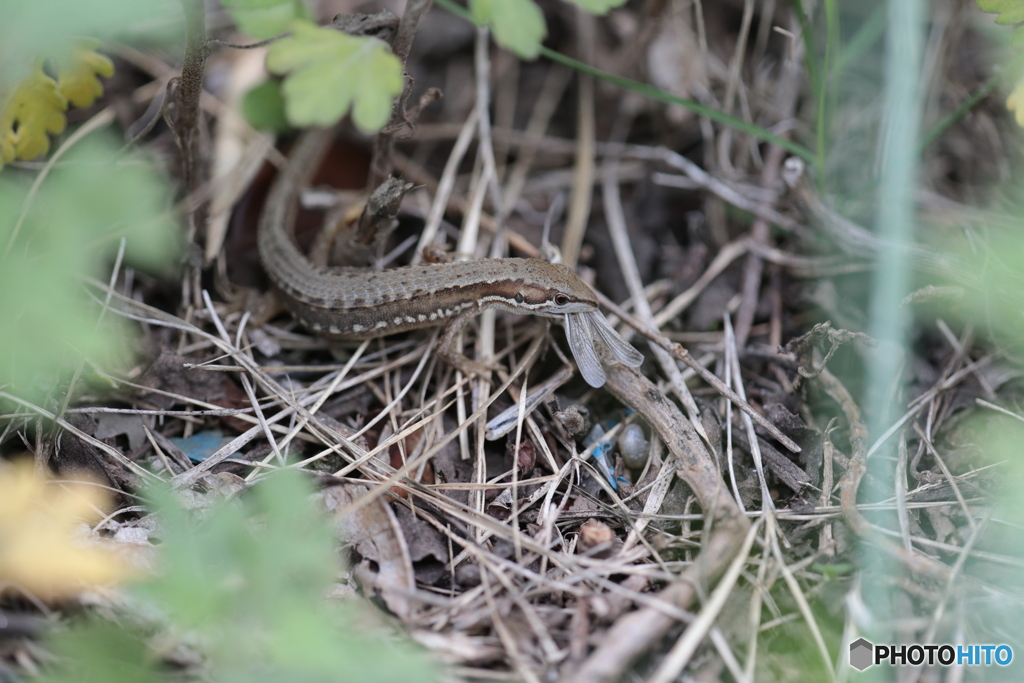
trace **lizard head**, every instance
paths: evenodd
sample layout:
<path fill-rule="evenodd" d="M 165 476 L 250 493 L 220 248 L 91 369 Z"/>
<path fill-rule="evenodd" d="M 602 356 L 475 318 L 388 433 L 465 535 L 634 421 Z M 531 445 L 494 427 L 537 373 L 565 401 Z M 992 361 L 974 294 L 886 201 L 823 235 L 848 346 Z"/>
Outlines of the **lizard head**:
<path fill-rule="evenodd" d="M 563 263 L 550 263 L 536 259 L 524 259 L 519 261 L 521 278 L 511 282 L 509 291 L 501 293 L 509 308 L 518 313 L 526 313 L 551 317 L 560 317 L 568 313 L 583 313 L 597 309 L 597 297 L 572 269 Z"/>
<path fill-rule="evenodd" d="M 591 312 L 598 309 L 598 299 L 589 286 L 585 284 L 571 268 L 562 264 L 531 259 L 524 262 L 524 269 L 529 271 L 522 280 L 518 281 L 511 297 L 514 303 L 512 307 L 520 312 L 549 317 L 560 318 L 566 314 Z"/>
<path fill-rule="evenodd" d="M 615 361 L 631 367 L 639 367 L 644 357 L 617 333 L 598 310 L 598 300 L 592 289 L 568 266 L 536 260 L 528 261 L 531 274 L 514 294 L 515 307 L 519 311 L 547 317 L 560 318 L 565 328 L 570 348 L 584 378 L 591 386 L 602 387 L 606 378 L 597 350 L 598 346 L 602 348 L 605 361 Z"/>

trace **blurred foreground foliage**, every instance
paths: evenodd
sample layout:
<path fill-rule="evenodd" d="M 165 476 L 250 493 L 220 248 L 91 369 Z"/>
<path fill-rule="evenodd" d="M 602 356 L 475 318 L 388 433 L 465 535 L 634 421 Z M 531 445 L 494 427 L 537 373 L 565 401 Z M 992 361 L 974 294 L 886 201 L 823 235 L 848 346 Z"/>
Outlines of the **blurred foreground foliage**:
<path fill-rule="evenodd" d="M 1009 42 L 1013 56 L 1007 70 L 1007 79 L 1012 85 L 1006 101 L 1007 109 L 1013 112 L 1017 124 L 1024 128 L 1024 24 L 1024 0 L 975 0 L 975 4 L 981 11 L 996 15 L 995 24 L 1016 25 Z"/>
<path fill-rule="evenodd" d="M 107 78 L 113 75 L 114 67 L 110 59 L 96 51 L 97 41 L 78 41 L 77 46 L 57 59 L 56 79 L 50 77 L 39 64 L 34 72 L 7 92 L 0 90 L 0 166 L 15 160 L 32 160 L 48 152 L 50 145 L 49 135 L 62 133 L 67 123 L 64 113 L 70 106 L 88 107 L 104 93 L 100 76 Z"/>
<path fill-rule="evenodd" d="M 177 259 L 180 248 L 176 223 L 169 210 L 169 184 L 153 162 L 141 154 L 119 155 L 120 144 L 101 133 L 93 133 L 57 152 L 43 169 L 29 173 L 7 166 L 0 175 L 0 388 L 36 402 L 59 385 L 70 370 L 130 357 L 128 336 L 86 289 L 87 278 L 109 279 L 108 269 L 124 238 L 124 263 L 153 272 L 166 272 Z M 64 113 L 68 106 L 89 106 L 103 92 L 100 78 L 112 75 L 113 63 L 97 51 L 98 42 L 79 37 L 122 38 L 136 45 L 165 40 L 166 32 L 180 31 L 181 5 L 165 0 L 55 0 L 44 3 L 0 3 L 0 167 L 6 162 L 33 159 L 51 150 L 50 136 L 63 132 L 66 122 Z"/>
<path fill-rule="evenodd" d="M 108 503 L 106 490 L 89 482 L 66 482 L 59 485 L 38 474 L 27 460 L 11 465 L 0 463 L 0 586 L 15 585 L 43 599 L 58 599 L 75 595 L 84 588 L 127 579 L 133 572 L 129 565 L 121 561 L 111 548 L 84 542 L 79 532 L 85 524 L 98 521 Z"/>
<path fill-rule="evenodd" d="M 152 163 L 140 155 L 118 156 L 116 143 L 95 134 L 74 147 L 39 185 L 34 195 L 27 179 L 8 172 L 0 174 L 0 322 L 0 383 L 10 383 L 18 394 L 33 400 L 60 381 L 62 375 L 84 359 L 100 365 L 125 356 L 126 335 L 113 316 L 103 316 L 101 305 L 92 301 L 83 281 L 90 277 L 107 279 L 103 272 L 117 253 L 122 237 L 125 241 L 125 262 L 151 271 L 167 270 L 180 250 L 175 222 L 168 210 L 167 183 Z"/>
<path fill-rule="evenodd" d="M 311 501 L 309 486 L 296 473 L 284 472 L 270 477 L 239 498 L 215 506 L 199 521 L 164 490 L 149 491 L 158 508 L 161 566 L 158 576 L 137 583 L 130 589 L 136 622 L 146 613 L 145 624 L 129 626 L 130 617 L 123 617 L 120 625 L 95 618 L 83 619 L 51 641 L 62 662 L 41 679 L 47 683 L 97 682 L 120 683 L 152 683 L 181 679 L 182 671 L 172 671 L 166 660 L 186 660 L 193 664 L 185 674 L 219 682 L 281 681 L 316 682 L 434 680 L 434 667 L 415 648 L 391 634 L 378 613 L 351 604 L 340 607 L 325 597 L 340 569 L 332 529 Z"/>

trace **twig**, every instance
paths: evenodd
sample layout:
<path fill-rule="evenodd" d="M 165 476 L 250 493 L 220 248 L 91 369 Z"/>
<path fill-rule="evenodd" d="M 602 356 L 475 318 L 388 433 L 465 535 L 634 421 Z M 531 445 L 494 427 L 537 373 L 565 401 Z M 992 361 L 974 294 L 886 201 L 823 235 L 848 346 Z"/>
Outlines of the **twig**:
<path fill-rule="evenodd" d="M 210 53 L 206 32 L 206 9 L 203 0 L 182 0 L 185 17 L 186 41 L 181 74 L 177 80 L 174 95 L 175 114 L 173 120 L 168 119 L 167 123 L 173 134 L 182 157 L 186 193 L 193 194 L 199 183 L 200 136 L 199 129 L 200 106 L 206 61 Z M 191 229 L 193 233 L 202 229 L 203 217 L 198 206 L 193 213 Z"/>
<path fill-rule="evenodd" d="M 594 84 L 592 75 L 578 72 L 577 125 L 577 147 L 570 204 L 561 246 L 562 258 L 570 266 L 576 265 L 591 209 L 595 168 L 594 152 L 595 140 Z M 578 47 L 584 62 L 593 63 L 594 18 L 581 8 L 577 8 Z"/>
<path fill-rule="evenodd" d="M 743 413 L 742 416 L 748 442 L 750 455 L 753 459 L 761 488 L 761 509 L 767 515 L 774 513 L 775 507 L 769 491 L 765 476 L 761 453 L 753 423 L 748 413 Z M 728 315 L 724 315 L 725 344 L 729 351 L 726 355 L 726 361 L 730 366 L 730 376 L 737 395 L 746 403 L 746 398 L 743 386 L 743 380 L 739 365 L 737 341 Z M 773 530 L 770 525 L 769 531 Z"/>
<path fill-rule="evenodd" d="M 568 83 L 572 73 L 568 68 L 554 65 L 548 72 L 526 128 L 523 134 L 524 140 L 517 151 L 516 158 L 506 184 L 503 211 L 507 216 L 511 213 L 521 194 L 534 158 L 537 152 L 542 146 L 543 136 Z M 496 129 L 491 134 L 500 139 L 506 136 L 497 136 L 502 130 Z M 505 142 L 506 149 L 510 142 Z"/>
<path fill-rule="evenodd" d="M 459 166 L 472 140 L 477 118 L 477 111 L 474 107 L 468 116 L 450 153 L 437 186 L 426 221 L 414 254 L 412 260 L 413 264 L 421 262 L 423 249 L 428 245 L 434 243 L 445 211 L 449 203 Z"/>
<path fill-rule="evenodd" d="M 490 257 L 498 258 L 506 255 L 503 225 L 505 216 L 504 203 L 502 198 L 493 143 L 490 116 L 490 89 L 491 67 L 489 50 L 490 46 L 490 31 L 485 27 L 479 27 L 477 33 L 474 48 L 474 59 L 476 102 L 476 108 L 478 115 L 478 154 L 484 169 L 483 175 L 486 179 L 486 187 L 490 194 L 498 229 L 490 248 Z M 493 317 L 493 312 L 487 317 Z"/>
<path fill-rule="evenodd" d="M 944 581 L 949 576 L 949 567 L 927 556 L 910 552 L 876 532 L 859 511 L 857 503 L 857 496 L 860 483 L 866 471 L 868 452 L 866 448 L 867 428 L 861 417 L 860 409 L 842 383 L 824 368 L 817 379 L 822 383 L 825 391 L 838 403 L 848 422 L 849 438 L 853 451 L 847 468 L 839 483 L 841 505 L 845 520 L 857 535 L 875 544 L 888 554 L 902 563 L 911 571 Z"/>
<path fill-rule="evenodd" d="M 404 120 L 403 104 L 406 99 L 406 92 L 393 100 L 392 113 L 388 123 L 375 139 L 368 183 L 368 191 L 374 191 L 391 173 L 393 165 L 394 142 L 395 134 Z M 404 70 L 415 35 L 419 20 L 432 4 L 432 0 L 409 0 L 401 18 L 391 50 L 399 60 Z M 413 85 L 407 81 L 405 89 L 407 92 Z"/>
<path fill-rule="evenodd" d="M 691 487 L 705 513 L 706 529 L 710 529 L 700 555 L 680 577 L 657 595 L 658 600 L 686 610 L 716 580 L 737 555 L 750 528 L 750 523 L 733 501 L 712 459 L 691 425 L 674 404 L 665 399 L 657 387 L 635 370 L 621 365 L 608 367 L 605 388 L 647 421 L 663 440 L 673 456 L 664 466 L 675 466 L 677 475 Z M 597 648 L 567 680 L 577 683 L 618 680 L 634 659 L 656 645 L 658 641 L 677 621 L 654 607 L 644 607 L 620 618 L 605 634 Z"/>
<path fill-rule="evenodd" d="M 686 364 L 724 396 L 728 398 L 755 421 L 788 449 L 796 454 L 802 450 L 795 442 L 780 431 L 706 368 L 694 359 L 685 348 L 646 326 L 598 291 L 598 298 L 601 304 L 653 343 L 669 351 L 676 358 Z"/>
<path fill-rule="evenodd" d="M 697 617 L 672 648 L 653 676 L 649 679 L 651 683 L 670 683 L 677 678 L 706 634 L 711 630 L 715 621 L 722 610 L 743 570 L 763 520 L 758 520 L 748 531 L 742 545 L 739 549 L 726 572 Z"/>
<path fill-rule="evenodd" d="M 618 182 L 614 169 L 615 163 L 611 162 L 611 170 L 606 175 L 602 184 L 606 221 L 623 277 L 633 300 L 636 313 L 646 326 L 653 327 L 654 323 L 652 311 L 643 290 L 643 286 L 633 250 L 630 244 L 625 218 L 620 199 Z M 673 389 L 685 408 L 688 416 L 701 438 L 708 442 L 708 438 L 699 419 L 699 411 L 693 398 L 682 379 L 679 369 L 670 353 L 659 345 L 651 347 Z"/>
<path fill-rule="evenodd" d="M 741 82 L 740 73 L 747 49 L 749 31 L 753 15 L 753 0 L 745 0 L 743 14 L 732 57 L 729 65 L 726 89 L 722 106 L 722 111 L 731 112 L 734 107 L 734 100 L 737 90 L 741 89 Z M 717 142 L 718 161 L 717 165 L 728 173 L 734 172 L 729 155 L 732 139 L 732 129 L 727 127 L 722 130 Z"/>
<path fill-rule="evenodd" d="M 737 345 L 741 348 L 746 345 L 758 303 L 760 286 L 763 270 L 763 261 L 755 251 L 748 255 L 744 274 L 741 303 L 736 315 L 735 330 Z M 793 117 L 799 92 L 799 81 L 803 51 L 803 41 L 793 40 L 790 57 L 785 61 L 776 91 L 777 107 L 783 120 Z M 786 151 L 778 145 L 771 145 L 761 173 L 761 186 L 766 189 L 773 189 L 778 182 Z M 752 242 L 770 245 L 771 236 L 769 222 L 759 216 L 755 221 L 751 230 Z M 790 25 L 795 31 L 798 21 L 790 15 Z"/>

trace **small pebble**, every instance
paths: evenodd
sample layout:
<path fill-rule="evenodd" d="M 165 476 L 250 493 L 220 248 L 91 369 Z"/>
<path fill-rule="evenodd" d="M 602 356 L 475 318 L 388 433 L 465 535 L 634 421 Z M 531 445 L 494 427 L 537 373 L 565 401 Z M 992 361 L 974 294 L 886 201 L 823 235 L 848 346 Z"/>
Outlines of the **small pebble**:
<path fill-rule="evenodd" d="M 464 562 L 455 569 L 455 580 L 458 585 L 464 588 L 471 588 L 480 585 L 481 581 L 481 576 L 479 566 L 470 562 Z"/>
<path fill-rule="evenodd" d="M 634 423 L 625 427 L 620 435 L 617 443 L 620 456 L 627 467 L 634 470 L 641 469 L 645 466 L 649 455 L 649 443 L 644 434 L 643 430 L 639 425 Z"/>

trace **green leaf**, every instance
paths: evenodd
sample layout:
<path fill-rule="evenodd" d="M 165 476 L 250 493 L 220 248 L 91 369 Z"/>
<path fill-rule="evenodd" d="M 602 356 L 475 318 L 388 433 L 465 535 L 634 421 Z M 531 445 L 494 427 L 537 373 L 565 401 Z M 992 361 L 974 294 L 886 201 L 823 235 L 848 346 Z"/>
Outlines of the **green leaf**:
<path fill-rule="evenodd" d="M 626 0 L 569 0 L 584 9 L 592 13 L 600 15 L 604 15 L 611 9 L 625 4 Z"/>
<path fill-rule="evenodd" d="M 401 63 L 391 52 L 387 44 L 377 38 L 352 36 L 304 21 L 295 21 L 292 25 L 292 35 L 275 43 L 268 53 L 267 66 L 274 73 L 287 74 L 283 86 L 287 119 L 296 127 L 333 125 L 351 109 L 354 124 L 368 134 L 380 130 L 390 118 L 393 98 L 401 93 L 404 84 Z"/>
<path fill-rule="evenodd" d="M 43 683 L 101 682 L 156 683 L 197 678 L 169 671 L 156 657 L 173 650 L 178 641 L 191 649 L 199 648 L 204 659 L 201 679 L 226 683 L 293 681 L 315 683 L 388 683 L 392 681 L 436 681 L 437 669 L 413 646 L 382 627 L 382 621 L 370 610 L 350 604 L 338 609 L 325 595 L 341 567 L 334 549 L 338 543 L 322 509 L 311 507 L 309 481 L 293 470 L 278 472 L 242 495 L 206 510 L 203 519 L 182 509 L 170 491 L 151 489 L 146 497 L 155 502 L 160 523 L 162 568 L 158 575 L 134 589 L 140 599 L 132 602 L 159 616 L 164 629 L 154 635 L 154 649 L 129 630 L 92 620 L 52 639 L 54 650 L 65 657 L 63 664 L 50 671 Z"/>
<path fill-rule="evenodd" d="M 321 512 L 310 505 L 310 486 L 298 473 L 288 470 L 275 474 L 238 499 L 216 506 L 199 524 L 183 511 L 170 494 L 159 489 L 149 492 L 160 510 L 164 569 L 160 577 L 138 590 L 158 603 L 176 625 L 195 629 L 211 651 L 210 680 L 228 683 L 258 680 L 354 682 L 433 679 L 433 672 L 413 649 L 406 644 L 382 642 L 360 633 L 353 610 L 329 611 L 324 595 L 340 568 L 333 531 Z"/>
<path fill-rule="evenodd" d="M 1013 24 L 1024 22 L 1024 0 L 976 0 L 976 4 L 981 11 L 988 13 L 997 14 L 995 21 L 998 24 Z"/>
<path fill-rule="evenodd" d="M 240 30 L 256 39 L 261 40 L 286 32 L 293 20 L 300 19 L 309 19 L 310 15 L 308 8 L 302 0 L 223 0 L 223 5 Z"/>
<path fill-rule="evenodd" d="M 87 276 L 104 278 L 103 266 L 117 250 L 120 236 L 126 238 L 126 259 L 151 269 L 165 267 L 179 251 L 173 222 L 167 212 L 166 182 L 150 163 L 135 155 L 118 158 L 118 145 L 111 140 L 97 140 L 95 136 L 80 143 L 43 182 L 12 244 L 11 239 L 26 196 L 26 186 L 13 177 L 0 176 L 0 300 L 0 320 L 5 321 L 0 338 L 0 383 L 12 382 L 26 393 L 37 378 L 52 379 L 59 371 L 71 368 L 81 352 L 100 362 L 124 355 L 117 347 L 124 338 L 111 315 L 98 327 L 100 309 L 87 298 L 82 279 Z M 2 257 L 10 242 L 10 253 Z"/>
<path fill-rule="evenodd" d="M 538 56 L 541 44 L 547 32 L 543 14 L 533 0 L 470 0 L 470 10 L 474 22 L 481 26 L 489 26 L 498 44 L 515 53 L 523 59 L 534 59 Z"/>
<path fill-rule="evenodd" d="M 48 0 L 41 2 L 22 0 L 0 2 L 0 91 L 25 78 L 39 60 L 57 55 L 82 36 L 103 40 L 109 38 L 124 38 L 129 31 L 136 46 L 141 36 L 140 26 L 151 32 L 155 26 L 160 35 L 174 35 L 176 40 L 182 33 L 182 15 L 180 3 L 154 0 Z"/>
<path fill-rule="evenodd" d="M 166 530 L 163 540 L 167 565 L 166 577 L 145 590 L 167 608 L 176 621 L 198 629 L 220 629 L 222 623 L 245 622 L 247 628 L 273 622 L 294 603 L 307 610 L 320 602 L 322 593 L 337 571 L 336 560 L 331 549 L 331 532 L 326 524 L 307 504 L 308 486 L 291 471 L 274 476 L 269 482 L 258 486 L 242 500 L 225 504 L 198 528 L 167 494 L 159 490 L 151 492 L 165 520 Z M 246 521 L 254 517 L 263 521 L 261 528 L 255 528 Z"/>
<path fill-rule="evenodd" d="M 153 272 L 168 272 L 173 270 L 182 247 L 170 205 L 167 178 L 140 152 L 119 157 L 116 143 L 103 141 L 84 145 L 68 160 L 79 164 L 67 170 L 68 182 L 73 183 L 76 190 L 67 194 L 76 203 L 59 202 L 63 212 L 59 218 L 92 238 L 93 249 L 103 258 L 112 257 L 117 250 L 119 238 L 126 238 L 125 260 L 128 264 Z"/>
<path fill-rule="evenodd" d="M 284 100 L 279 82 L 275 80 L 268 80 L 250 89 L 244 96 L 241 103 L 241 110 L 243 117 L 255 128 L 280 133 L 291 129 L 286 117 Z"/>
<path fill-rule="evenodd" d="M 161 679 L 158 668 L 149 653 L 145 642 L 133 634 L 110 623 L 95 621 L 76 628 L 55 640 L 55 653 L 64 659 L 66 666 L 49 672 L 40 679 L 35 679 L 41 683 L 158 683 Z"/>

